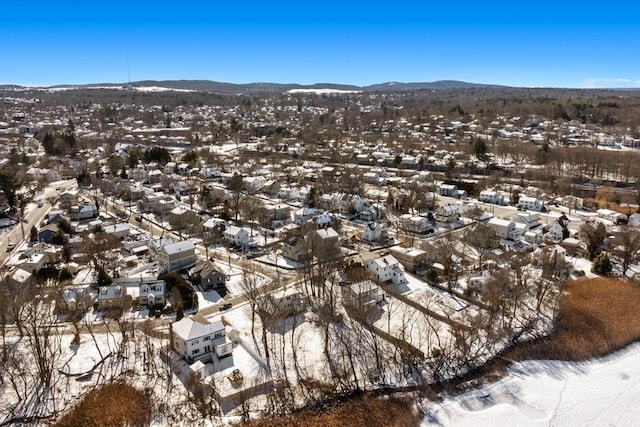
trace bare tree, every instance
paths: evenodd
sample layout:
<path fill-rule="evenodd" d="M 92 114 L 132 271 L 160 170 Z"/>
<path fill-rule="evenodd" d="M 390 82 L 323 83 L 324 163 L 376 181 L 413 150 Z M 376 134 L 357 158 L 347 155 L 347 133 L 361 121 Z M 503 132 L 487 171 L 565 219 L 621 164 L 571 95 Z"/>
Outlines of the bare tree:
<path fill-rule="evenodd" d="M 583 241 L 586 243 L 589 257 L 591 261 L 600 253 L 600 249 L 607 236 L 606 229 L 603 223 L 599 222 L 595 224 L 591 222 L 585 222 L 580 229 L 580 235 Z"/>
<path fill-rule="evenodd" d="M 453 233 L 449 232 L 442 238 L 437 241 L 434 245 L 436 261 L 440 263 L 443 267 L 443 273 L 447 281 L 447 287 L 450 292 L 452 291 L 454 286 L 457 284 L 459 271 L 457 265 L 458 251 Z"/>
<path fill-rule="evenodd" d="M 627 226 L 625 226 L 617 233 L 615 241 L 617 245 L 615 249 L 615 252 L 622 261 L 622 276 L 626 276 L 626 273 L 635 255 L 640 249 L 640 231 L 634 228 Z"/>
<path fill-rule="evenodd" d="M 245 190 L 245 187 L 242 175 L 235 173 L 227 182 L 227 188 L 230 193 L 233 204 L 234 214 L 235 219 L 237 222 L 240 206 L 240 200 Z"/>
<path fill-rule="evenodd" d="M 255 322 L 258 305 L 260 302 L 260 297 L 262 293 L 260 289 L 261 281 L 262 280 L 255 270 L 254 266 L 248 261 L 244 261 L 241 266 L 242 272 L 242 276 L 239 285 L 249 304 L 251 312 L 251 330 L 252 336 L 255 341 Z"/>
<path fill-rule="evenodd" d="M 477 222 L 466 230 L 463 239 L 464 244 L 474 251 L 478 259 L 478 268 L 481 269 L 483 264 L 484 255 L 496 247 L 496 235 L 494 230 L 487 224 Z"/>

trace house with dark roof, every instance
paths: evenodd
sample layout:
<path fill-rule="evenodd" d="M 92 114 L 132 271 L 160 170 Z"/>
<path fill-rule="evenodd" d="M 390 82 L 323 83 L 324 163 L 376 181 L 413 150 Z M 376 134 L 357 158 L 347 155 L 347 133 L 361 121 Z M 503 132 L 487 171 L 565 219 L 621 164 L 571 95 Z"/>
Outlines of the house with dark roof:
<path fill-rule="evenodd" d="M 281 255 L 296 262 L 303 262 L 308 260 L 308 252 L 307 243 L 305 237 L 301 235 L 297 234 L 291 234 L 282 240 L 281 249 Z"/>
<path fill-rule="evenodd" d="M 201 285 L 208 290 L 224 290 L 225 288 L 226 276 L 222 272 L 218 270 L 213 262 L 209 260 L 201 260 L 196 263 L 196 265 L 189 270 L 189 278 L 194 285 Z"/>

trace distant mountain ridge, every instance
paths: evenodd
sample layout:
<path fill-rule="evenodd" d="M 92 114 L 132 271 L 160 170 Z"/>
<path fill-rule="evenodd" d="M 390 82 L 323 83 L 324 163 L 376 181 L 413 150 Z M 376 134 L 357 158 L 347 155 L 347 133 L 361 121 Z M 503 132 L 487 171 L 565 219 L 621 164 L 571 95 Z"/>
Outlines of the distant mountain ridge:
<path fill-rule="evenodd" d="M 143 80 L 129 83 L 105 83 L 58 85 L 43 88 L 48 89 L 74 88 L 78 89 L 105 88 L 121 88 L 127 86 L 144 88 L 145 87 L 160 87 L 169 89 L 212 92 L 230 94 L 267 92 L 276 93 L 282 93 L 291 90 L 322 90 L 377 92 L 393 92 L 427 90 L 437 90 L 475 88 L 506 88 L 506 86 L 482 84 L 451 80 L 445 80 L 430 82 L 388 82 L 364 86 L 330 83 L 318 83 L 310 85 L 291 83 L 279 83 L 259 82 L 242 84 L 222 82 L 207 80 Z M 12 89 L 27 88 L 19 85 L 0 85 L 0 89 L 10 90 Z"/>

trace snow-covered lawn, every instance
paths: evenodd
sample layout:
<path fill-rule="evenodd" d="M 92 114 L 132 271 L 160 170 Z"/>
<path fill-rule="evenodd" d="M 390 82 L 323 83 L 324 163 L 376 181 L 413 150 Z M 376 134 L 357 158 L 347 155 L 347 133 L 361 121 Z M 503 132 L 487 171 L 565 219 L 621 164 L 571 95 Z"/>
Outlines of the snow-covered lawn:
<path fill-rule="evenodd" d="M 422 426 L 493 426 L 498 424 L 508 426 L 606 426 L 627 426 L 640 425 L 640 343 L 605 358 L 587 362 L 529 361 L 513 365 L 505 378 L 496 383 L 455 396 L 446 396 L 442 402 L 425 402 L 424 409 L 428 410 Z"/>
<path fill-rule="evenodd" d="M 198 297 L 198 309 L 203 309 L 210 306 L 214 305 L 221 300 L 221 296 L 215 291 L 208 291 L 204 292 L 198 291 L 196 293 Z"/>

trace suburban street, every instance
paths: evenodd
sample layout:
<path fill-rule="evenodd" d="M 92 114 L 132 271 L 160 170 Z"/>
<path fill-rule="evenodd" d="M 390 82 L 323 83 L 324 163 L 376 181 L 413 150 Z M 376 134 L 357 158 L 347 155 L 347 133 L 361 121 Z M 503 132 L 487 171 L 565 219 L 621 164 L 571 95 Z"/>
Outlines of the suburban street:
<path fill-rule="evenodd" d="M 0 265 L 4 265 L 9 258 L 12 251 L 7 251 L 7 247 L 11 242 L 16 247 L 24 240 L 29 238 L 30 232 L 33 226 L 39 227 L 41 222 L 47 214 L 51 208 L 50 200 L 58 197 L 65 191 L 75 185 L 75 180 L 69 180 L 61 182 L 53 183 L 46 187 L 40 195 L 25 207 L 25 213 L 22 221 L 4 230 L 0 234 Z M 38 207 L 38 202 L 42 202 L 42 206 Z"/>

